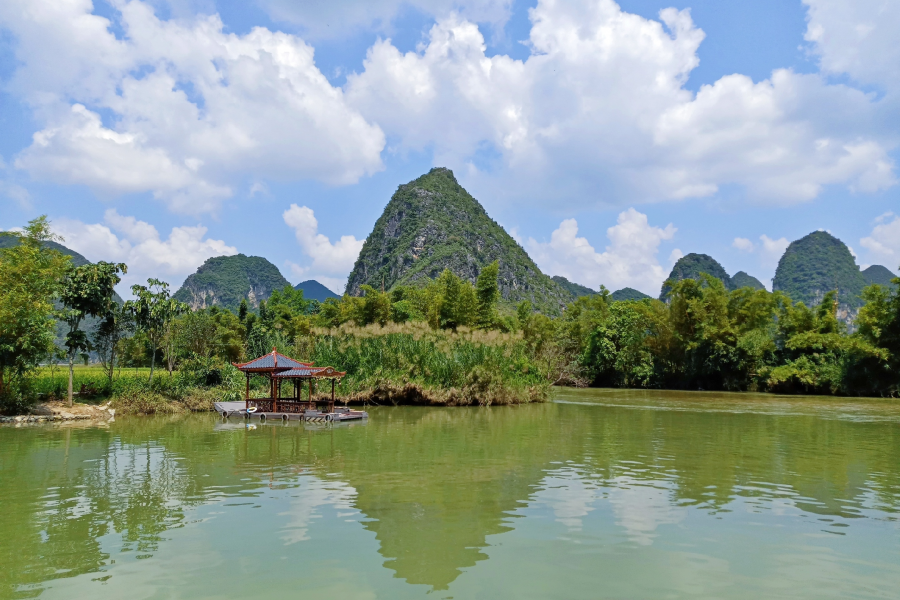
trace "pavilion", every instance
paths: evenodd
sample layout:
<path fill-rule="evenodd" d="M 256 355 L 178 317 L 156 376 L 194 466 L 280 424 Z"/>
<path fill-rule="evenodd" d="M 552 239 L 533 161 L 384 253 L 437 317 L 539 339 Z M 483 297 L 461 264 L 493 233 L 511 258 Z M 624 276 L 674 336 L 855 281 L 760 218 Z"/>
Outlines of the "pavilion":
<path fill-rule="evenodd" d="M 279 353 L 273 348 L 272 352 L 245 363 L 231 363 L 246 376 L 245 409 L 255 406 L 261 413 L 303 413 L 304 411 L 317 409 L 313 395 L 315 382 L 320 379 L 331 380 L 331 396 L 326 413 L 334 413 L 335 395 L 335 385 L 347 373 L 337 371 L 332 367 L 317 367 L 312 363 L 298 361 Z M 269 398 L 250 398 L 250 378 L 255 375 L 269 378 Z M 293 394 L 288 397 L 282 397 L 282 384 L 287 381 L 293 383 Z M 302 389 L 304 381 L 308 382 L 308 401 L 302 401 Z"/>

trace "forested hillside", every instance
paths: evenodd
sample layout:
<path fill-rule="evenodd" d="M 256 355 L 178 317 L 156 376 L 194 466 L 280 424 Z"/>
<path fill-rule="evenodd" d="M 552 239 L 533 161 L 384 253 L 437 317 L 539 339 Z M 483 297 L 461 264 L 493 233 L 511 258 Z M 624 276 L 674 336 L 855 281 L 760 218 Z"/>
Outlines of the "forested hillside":
<path fill-rule="evenodd" d="M 888 287 L 894 287 L 893 279 L 898 276 L 887 268 L 881 265 L 873 265 L 862 271 L 864 277 L 867 285 L 877 284 Z"/>
<path fill-rule="evenodd" d="M 308 280 L 295 285 L 294 289 L 303 291 L 305 299 L 323 302 L 330 298 L 339 298 L 340 296 L 336 294 L 316 280 Z"/>
<path fill-rule="evenodd" d="M 551 279 L 563 289 L 569 292 L 574 298 L 593 295 L 598 293 L 597 291 L 577 283 L 571 282 L 566 278 L 562 276 L 553 276 Z"/>
<path fill-rule="evenodd" d="M 838 299 L 843 319 L 848 321 L 863 302 L 862 293 L 866 281 L 849 249 L 841 240 L 824 231 L 817 231 L 791 243 L 779 262 L 773 282 L 773 289 L 787 294 L 792 300 L 802 302 L 808 306 L 816 306 L 828 291 L 838 290 Z"/>
<path fill-rule="evenodd" d="M 739 271 L 731 278 L 732 284 L 732 289 L 738 289 L 743 287 L 747 287 L 756 290 L 765 289 L 765 285 L 756 278 L 743 271 Z"/>
<path fill-rule="evenodd" d="M 425 175 L 398 188 L 367 238 L 348 280 L 347 293 L 354 296 L 359 295 L 363 285 L 389 290 L 398 285 L 420 285 L 437 278 L 446 268 L 469 283 L 474 283 L 480 271 L 489 264 L 498 260 L 500 294 L 504 302 L 515 303 L 527 300 L 540 310 L 557 315 L 573 296 L 540 271 L 532 260 L 512 237 L 488 216 L 481 204 L 459 185 L 452 172 L 445 168 L 435 168 Z"/>
<path fill-rule="evenodd" d="M 629 301 L 649 299 L 651 298 L 650 296 L 630 287 L 626 287 L 612 293 L 610 297 L 613 301 Z"/>
<path fill-rule="evenodd" d="M 210 258 L 193 274 L 188 277 L 174 296 L 176 300 L 186 303 L 194 310 L 217 306 L 236 311 L 242 300 L 247 300 L 250 307 L 257 308 L 260 302 L 268 298 L 274 290 L 279 290 L 291 285 L 282 275 L 276 266 L 264 258 L 239 254 L 232 256 L 226 256 Z"/>
<path fill-rule="evenodd" d="M 660 300 L 665 300 L 672 287 L 667 283 L 671 281 L 676 282 L 686 279 L 693 279 L 698 280 L 703 273 L 713 276 L 722 281 L 727 289 L 732 289 L 733 285 L 730 277 L 720 263 L 708 255 L 704 254 L 690 253 L 677 260 L 667 280 L 663 285 L 660 295 Z"/>

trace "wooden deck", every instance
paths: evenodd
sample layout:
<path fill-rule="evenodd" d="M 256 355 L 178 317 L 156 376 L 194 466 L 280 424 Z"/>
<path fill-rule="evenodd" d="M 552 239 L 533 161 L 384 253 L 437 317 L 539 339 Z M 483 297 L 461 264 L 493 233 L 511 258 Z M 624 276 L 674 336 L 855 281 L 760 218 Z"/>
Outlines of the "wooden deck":
<path fill-rule="evenodd" d="M 237 402 L 215 402 L 215 409 L 224 419 L 237 418 L 249 419 L 254 418 L 286 421 L 293 420 L 324 423 L 333 422 L 341 422 L 362 420 L 368 418 L 368 412 L 344 408 L 334 408 L 332 413 L 306 407 L 298 411 L 293 405 L 286 411 L 247 410 L 245 402 Z M 279 408 L 287 408 L 287 402 L 279 402 Z"/>

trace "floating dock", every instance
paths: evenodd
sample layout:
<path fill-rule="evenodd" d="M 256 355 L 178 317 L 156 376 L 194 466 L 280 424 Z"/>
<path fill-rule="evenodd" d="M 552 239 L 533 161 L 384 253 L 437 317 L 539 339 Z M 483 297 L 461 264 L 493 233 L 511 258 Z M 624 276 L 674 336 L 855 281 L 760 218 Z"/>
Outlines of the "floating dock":
<path fill-rule="evenodd" d="M 234 401 L 232 402 L 214 402 L 215 409 L 224 419 L 235 418 L 242 418 L 246 419 L 255 418 L 270 420 L 279 420 L 284 421 L 295 420 L 320 423 L 355 421 L 367 419 L 369 414 L 365 411 L 355 410 L 344 407 L 335 407 L 332 412 L 320 411 L 316 409 L 306 410 L 299 412 L 275 412 L 255 410 L 253 406 L 248 410 L 244 401 Z M 282 405 L 287 404 L 282 401 Z"/>

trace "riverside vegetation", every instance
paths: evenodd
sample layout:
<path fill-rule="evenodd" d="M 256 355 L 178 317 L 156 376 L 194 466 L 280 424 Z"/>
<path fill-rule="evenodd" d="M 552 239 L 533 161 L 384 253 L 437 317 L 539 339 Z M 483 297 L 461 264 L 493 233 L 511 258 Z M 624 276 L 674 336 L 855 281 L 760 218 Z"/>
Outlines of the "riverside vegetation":
<path fill-rule="evenodd" d="M 815 307 L 793 302 L 784 292 L 745 287 L 729 290 L 720 279 L 707 274 L 668 283 L 666 299 L 615 300 L 603 287 L 599 294 L 577 298 L 555 319 L 535 310 L 530 302 L 502 303 L 497 260 L 482 268 L 474 285 L 446 269 L 436 277 L 382 291 L 361 283 L 361 295 L 316 302 L 288 285 L 251 309 L 245 298 L 234 311 L 215 306 L 194 310 L 170 296 L 167 283 L 155 280 L 133 288 L 134 301 L 115 303 L 111 289 L 127 266 L 104 263 L 76 265 L 47 242 L 58 241 L 44 217 L 32 221 L 18 236 L 18 243 L 0 249 L 0 393 L 4 412 L 22 411 L 40 396 L 62 396 L 62 383 L 47 383 L 61 357 L 67 364 L 66 396 L 70 399 L 81 388 L 74 362 L 95 357 L 103 374 L 84 387 L 83 397 L 110 398 L 121 412 L 155 413 L 210 409 L 213 399 L 242 397 L 243 376 L 229 364 L 277 349 L 283 353 L 348 371 L 338 393 L 354 401 L 458 405 L 522 403 L 547 399 L 551 385 L 722 390 L 849 395 L 897 396 L 900 391 L 900 293 L 897 285 L 865 287 L 853 333 L 838 318 L 838 295 L 830 291 Z M 56 320 L 69 324 L 63 350 L 55 344 Z M 95 317 L 93 331 L 80 330 L 84 315 Z M 253 394 L 265 394 L 265 381 L 253 380 Z"/>

